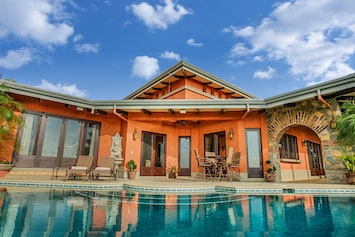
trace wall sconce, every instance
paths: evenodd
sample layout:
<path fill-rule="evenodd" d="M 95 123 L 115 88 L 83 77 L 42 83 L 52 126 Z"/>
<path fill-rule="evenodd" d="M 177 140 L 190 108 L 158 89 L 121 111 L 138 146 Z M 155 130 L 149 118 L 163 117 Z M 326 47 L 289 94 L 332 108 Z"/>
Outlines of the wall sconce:
<path fill-rule="evenodd" d="M 302 143 L 302 145 L 306 147 L 307 145 L 307 140 L 304 140 Z"/>
<path fill-rule="evenodd" d="M 134 141 L 137 140 L 138 137 L 138 133 L 136 128 L 135 127 L 133 134 L 133 139 Z"/>
<path fill-rule="evenodd" d="M 228 134 L 230 139 L 233 139 L 234 135 L 233 129 L 230 129 L 229 134 Z"/>

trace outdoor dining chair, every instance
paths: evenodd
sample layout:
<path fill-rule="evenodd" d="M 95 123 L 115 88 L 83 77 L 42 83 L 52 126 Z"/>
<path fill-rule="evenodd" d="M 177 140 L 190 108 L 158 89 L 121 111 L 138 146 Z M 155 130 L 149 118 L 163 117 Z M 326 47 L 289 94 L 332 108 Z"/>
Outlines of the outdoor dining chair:
<path fill-rule="evenodd" d="M 196 158 L 199 170 L 199 172 L 203 180 L 205 180 L 208 176 L 210 179 L 211 175 L 211 163 L 206 161 L 201 161 L 201 158 L 197 150 L 197 148 L 194 148 L 195 158 Z"/>
<path fill-rule="evenodd" d="M 98 177 L 109 177 L 110 182 L 114 176 L 114 178 L 116 177 L 115 170 L 115 158 L 113 157 L 104 157 L 102 158 L 101 158 L 99 166 L 96 166 L 91 172 L 91 174 L 92 180 L 96 179 L 96 180 L 100 178 Z"/>
<path fill-rule="evenodd" d="M 240 175 L 240 157 L 241 153 L 240 152 L 236 152 L 235 154 L 231 156 L 231 162 L 228 162 L 227 165 L 227 175 L 230 181 L 233 181 L 233 177 L 237 176 L 235 175 Z"/>
<path fill-rule="evenodd" d="M 88 180 L 91 169 L 93 162 L 93 156 L 79 156 L 77 160 L 76 164 L 68 168 L 66 171 L 64 180 L 70 179 L 74 179 L 77 177 L 83 177 L 87 179 L 85 180 Z"/>

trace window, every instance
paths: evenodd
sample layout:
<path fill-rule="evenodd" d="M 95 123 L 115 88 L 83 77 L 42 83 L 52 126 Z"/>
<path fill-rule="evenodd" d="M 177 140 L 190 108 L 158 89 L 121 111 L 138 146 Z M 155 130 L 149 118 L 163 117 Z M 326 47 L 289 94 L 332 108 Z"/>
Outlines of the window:
<path fill-rule="evenodd" d="M 280 159 L 290 159 L 299 160 L 298 148 L 297 143 L 297 137 L 288 134 L 284 134 L 282 138 L 281 137 L 280 145 L 279 149 Z"/>

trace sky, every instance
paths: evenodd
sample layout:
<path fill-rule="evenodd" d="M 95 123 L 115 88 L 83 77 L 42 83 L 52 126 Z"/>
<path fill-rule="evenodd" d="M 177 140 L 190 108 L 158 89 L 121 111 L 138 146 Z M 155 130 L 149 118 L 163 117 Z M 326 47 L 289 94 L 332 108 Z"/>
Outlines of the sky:
<path fill-rule="evenodd" d="M 355 5 L 353 0 L 247 0 L 149 0 L 143 1 L 111 0 L 0 0 L 0 74 L 3 79 L 11 78 L 19 83 L 92 100 L 121 100 L 180 61 L 183 60 L 258 97 L 263 99 L 347 75 L 355 71 Z"/>

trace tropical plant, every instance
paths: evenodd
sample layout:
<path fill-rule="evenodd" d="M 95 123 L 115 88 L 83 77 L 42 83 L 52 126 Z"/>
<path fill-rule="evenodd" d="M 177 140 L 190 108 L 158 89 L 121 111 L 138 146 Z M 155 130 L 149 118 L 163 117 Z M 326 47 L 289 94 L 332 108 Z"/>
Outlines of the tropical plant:
<path fill-rule="evenodd" d="M 341 107 L 342 111 L 342 115 L 338 118 L 336 123 L 337 133 L 337 143 L 342 146 L 354 146 L 355 142 L 355 101 L 350 101 L 348 100 L 343 103 Z"/>
<path fill-rule="evenodd" d="M 344 151 L 342 156 L 338 158 L 340 158 L 343 161 L 345 166 L 349 172 L 355 173 L 355 153 L 350 151 Z"/>
<path fill-rule="evenodd" d="M 0 81 L 0 151 L 3 153 L 9 150 L 9 146 L 13 147 L 12 141 L 14 141 L 16 136 L 16 130 L 23 125 L 23 120 L 21 116 L 21 113 L 23 109 L 23 105 L 15 100 L 8 94 L 9 88 L 7 84 L 14 80 L 8 79 Z M 3 158 L 5 157 L 0 157 Z"/>

